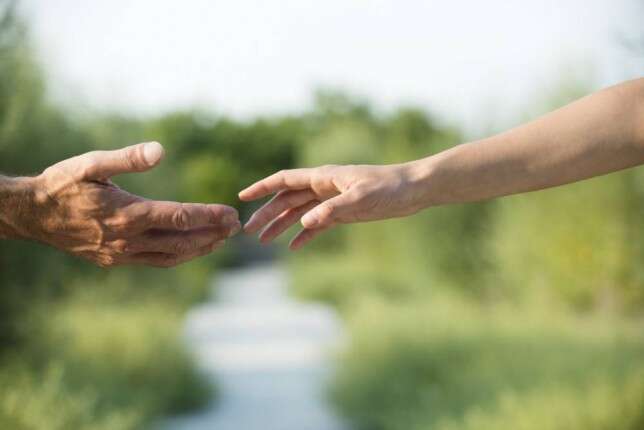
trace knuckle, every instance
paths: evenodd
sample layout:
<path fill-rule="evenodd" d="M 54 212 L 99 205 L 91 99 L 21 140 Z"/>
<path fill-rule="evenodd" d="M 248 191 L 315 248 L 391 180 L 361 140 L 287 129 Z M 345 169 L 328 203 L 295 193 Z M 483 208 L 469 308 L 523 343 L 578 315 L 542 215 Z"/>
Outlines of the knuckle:
<path fill-rule="evenodd" d="M 335 205 L 332 205 L 334 204 L 328 202 L 324 202 L 319 206 L 318 213 L 319 214 L 321 218 L 331 218 L 333 215 L 335 211 Z"/>
<path fill-rule="evenodd" d="M 97 265 L 102 268 L 107 268 L 114 267 L 116 264 L 116 260 L 113 255 L 106 254 L 102 254 L 97 257 L 96 262 Z"/>
<path fill-rule="evenodd" d="M 132 217 L 125 214 L 117 214 L 104 221 L 105 225 L 113 232 L 122 232 L 130 230 L 134 224 L 134 221 Z"/>
<path fill-rule="evenodd" d="M 330 180 L 332 180 L 334 173 L 333 171 L 336 166 L 334 165 L 325 165 L 312 169 L 310 175 L 311 181 L 319 186 L 327 186 Z"/>
<path fill-rule="evenodd" d="M 176 210 L 172 216 L 172 223 L 177 229 L 182 230 L 187 230 L 190 226 L 190 221 L 188 212 L 183 205 Z"/>
<path fill-rule="evenodd" d="M 286 175 L 286 170 L 282 169 L 282 170 L 277 171 L 271 175 L 266 179 L 269 179 L 271 181 L 279 182 L 283 182 Z"/>
<path fill-rule="evenodd" d="M 140 166 L 142 165 L 142 161 L 143 157 L 140 150 L 124 150 L 122 156 L 123 162 L 127 169 L 127 170 L 134 171 L 139 170 Z"/>
<path fill-rule="evenodd" d="M 321 166 L 314 170 L 313 175 L 316 179 L 320 180 L 329 178 L 333 175 L 337 167 L 337 165 L 331 164 L 327 164 Z"/>
<path fill-rule="evenodd" d="M 100 157 L 100 151 L 93 151 L 85 154 L 80 161 L 77 167 L 79 173 L 81 177 L 92 177 L 98 173 L 97 168 L 98 164 L 98 160 Z"/>
<path fill-rule="evenodd" d="M 278 171 L 275 175 L 275 177 L 280 185 L 284 187 L 288 187 L 290 182 L 290 171 L 286 169 L 283 169 Z"/>
<path fill-rule="evenodd" d="M 117 254 L 124 254 L 128 252 L 130 246 L 129 245 L 128 241 L 124 239 L 119 239 L 112 242 L 112 247 L 113 251 Z"/>
<path fill-rule="evenodd" d="M 86 164 L 96 164 L 101 157 L 104 153 L 103 151 L 90 151 L 81 156 Z"/>

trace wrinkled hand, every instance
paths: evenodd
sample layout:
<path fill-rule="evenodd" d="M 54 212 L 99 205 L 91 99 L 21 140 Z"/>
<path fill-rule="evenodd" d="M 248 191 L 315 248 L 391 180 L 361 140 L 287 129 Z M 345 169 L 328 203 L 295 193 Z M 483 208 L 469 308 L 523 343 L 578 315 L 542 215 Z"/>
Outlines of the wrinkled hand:
<path fill-rule="evenodd" d="M 24 228 L 27 238 L 40 241 L 72 254 L 83 257 L 103 267 L 127 264 L 141 264 L 159 267 L 170 267 L 207 254 L 223 245 L 225 239 L 238 231 L 240 227 L 236 210 L 225 205 L 152 201 L 126 192 L 111 182 L 110 177 L 124 173 L 146 171 L 158 164 L 164 155 L 160 143 L 150 142 L 112 151 L 96 151 L 65 160 L 46 169 L 41 175 L 31 179 L 33 197 L 21 211 L 27 218 Z"/>
<path fill-rule="evenodd" d="M 270 201 L 254 213 L 244 227 L 247 232 L 254 233 L 262 229 L 260 236 L 261 242 L 269 242 L 297 222 L 301 220 L 304 229 L 297 234 L 290 244 L 290 249 L 297 249 L 320 233 L 338 224 L 377 220 L 414 214 L 421 208 L 410 181 L 410 173 L 406 165 L 375 166 L 329 166 L 281 171 L 258 182 L 240 192 L 239 197 L 245 201 L 251 201 L 272 194 L 277 193 Z"/>

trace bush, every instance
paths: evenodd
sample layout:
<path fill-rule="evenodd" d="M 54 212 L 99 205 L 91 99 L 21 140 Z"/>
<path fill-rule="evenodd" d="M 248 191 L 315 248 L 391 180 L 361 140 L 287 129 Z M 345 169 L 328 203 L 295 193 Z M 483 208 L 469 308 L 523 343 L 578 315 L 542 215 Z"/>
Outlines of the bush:
<path fill-rule="evenodd" d="M 60 305 L 48 320 L 48 326 L 43 341 L 50 357 L 58 357 L 74 370 L 70 377 L 75 377 L 78 384 L 85 384 L 91 380 L 95 386 L 100 386 L 100 398 L 119 406 L 139 404 L 139 410 L 148 411 L 150 415 L 184 412 L 203 405 L 208 396 L 208 387 L 195 370 L 192 358 L 185 349 L 181 339 L 182 311 L 173 305 L 151 298 L 125 303 L 108 298 L 98 299 L 92 294 L 88 297 L 79 297 Z"/>
<path fill-rule="evenodd" d="M 29 350 L 6 357 L 0 369 L 1 390 L 0 395 L 0 427 L 16 429 L 139 429 L 159 415 L 180 412 L 202 406 L 209 397 L 210 387 L 195 370 L 192 357 L 186 353 L 178 332 L 181 322 L 181 310 L 160 300 L 147 299 L 126 303 L 116 300 L 104 292 L 88 287 L 87 292 L 80 293 L 58 305 L 36 310 L 33 325 L 38 334 L 36 339 L 32 337 Z M 44 325 L 40 318 L 46 318 Z"/>
<path fill-rule="evenodd" d="M 493 227 L 489 239 L 498 282 L 510 296 L 532 298 L 536 294 L 547 294 L 578 309 L 612 308 L 617 311 L 641 309 L 644 304 L 644 288 L 642 243 L 644 243 L 644 231 L 641 217 L 643 200 L 638 187 L 638 172 L 630 171 L 595 179 L 561 188 L 500 200 L 493 218 Z"/>
<path fill-rule="evenodd" d="M 335 405 L 360 429 L 402 430 L 440 428 L 439 424 L 451 421 L 450 428 L 461 428 L 462 423 L 481 414 L 496 423 L 501 422 L 496 414 L 517 420 L 504 422 L 505 427 L 483 427 L 488 428 L 518 428 L 523 418 L 513 410 L 509 412 L 504 409 L 505 398 L 525 399 L 542 399 L 552 395 L 560 396 L 577 408 L 571 414 L 578 414 L 580 423 L 595 416 L 586 412 L 583 394 L 598 376 L 602 376 L 611 389 L 617 390 L 644 358 L 644 345 L 641 332 L 625 324 L 599 318 L 570 318 L 552 311 L 493 306 L 485 308 L 457 299 L 429 297 L 423 300 L 394 303 L 371 299 L 360 302 L 348 316 L 351 344 L 339 357 L 339 369 L 331 387 L 331 395 Z M 547 419 L 541 406 L 535 405 L 531 420 Z M 610 402 L 601 405 L 605 410 L 618 403 L 604 395 L 597 395 Z M 631 390 L 642 390 L 641 382 Z M 635 408 L 631 402 L 623 408 Z M 531 404 L 539 400 L 525 400 Z"/>
<path fill-rule="evenodd" d="M 615 381 L 614 378 L 597 377 L 587 383 L 584 390 L 574 389 L 568 386 L 555 384 L 533 393 L 523 396 L 510 393 L 501 397 L 494 409 L 489 412 L 474 410 L 466 415 L 462 423 L 450 422 L 438 426 L 438 430 L 597 430 L 638 430 L 644 428 L 644 368 L 628 372 L 625 378 Z"/>
<path fill-rule="evenodd" d="M 3 389 L 0 395 L 0 427 L 15 430 L 26 430 L 41 429 L 62 430 L 71 428 L 101 430 L 133 429 L 138 428 L 144 420 L 140 411 L 127 407 L 122 410 L 103 410 L 98 404 L 95 391 L 90 388 L 84 391 L 70 388 L 66 380 L 67 371 L 62 364 L 52 363 L 40 372 L 35 372 L 31 367 L 14 363 L 10 365 L 4 365 L 0 374 L 0 379 Z"/>
<path fill-rule="evenodd" d="M 23 429 L 139 429 L 163 415 L 202 406 L 209 392 L 180 339 L 181 318 L 187 307 L 204 298 L 213 269 L 237 258 L 227 248 L 215 256 L 168 271 L 126 268 L 104 271 L 52 249 L 31 243 L 0 240 L 0 428 Z M 0 2 L 0 174 L 22 175 L 35 173 L 58 161 L 83 152 L 114 149 L 143 141 L 158 140 L 164 144 L 168 155 L 158 167 L 142 175 L 121 175 L 114 181 L 134 193 L 153 199 L 237 203 L 237 191 L 259 176 L 293 164 L 293 146 L 300 132 L 300 118 L 280 118 L 242 123 L 191 111 L 176 112 L 157 118 L 129 118 L 117 113 L 73 116 L 47 101 L 44 74 L 31 49 L 27 28 L 16 13 L 16 1 Z"/>

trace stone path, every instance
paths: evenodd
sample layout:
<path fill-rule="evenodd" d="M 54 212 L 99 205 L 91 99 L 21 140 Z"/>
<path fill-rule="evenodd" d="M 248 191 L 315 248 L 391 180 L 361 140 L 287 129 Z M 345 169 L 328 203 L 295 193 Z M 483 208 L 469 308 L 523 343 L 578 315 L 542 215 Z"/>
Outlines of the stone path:
<path fill-rule="evenodd" d="M 193 415 L 169 419 L 161 428 L 168 430 L 341 430 L 346 429 L 332 413 L 324 401 L 324 385 L 330 371 L 328 357 L 331 350 L 342 342 L 342 329 L 336 316 L 328 306 L 297 302 L 288 297 L 286 290 L 287 279 L 284 270 L 275 265 L 263 265 L 227 272 L 218 276 L 217 297 L 189 313 L 186 330 L 188 341 L 196 353 L 202 369 L 216 381 L 219 391 L 218 403 L 211 408 Z"/>

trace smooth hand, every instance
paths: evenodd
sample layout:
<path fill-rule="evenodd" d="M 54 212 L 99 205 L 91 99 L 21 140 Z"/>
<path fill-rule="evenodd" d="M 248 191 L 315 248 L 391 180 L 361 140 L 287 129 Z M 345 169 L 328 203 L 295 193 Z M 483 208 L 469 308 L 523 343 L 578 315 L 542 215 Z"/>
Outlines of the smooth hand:
<path fill-rule="evenodd" d="M 412 182 L 408 165 L 371 166 L 361 165 L 359 166 L 329 166 L 281 171 L 254 184 L 239 193 L 239 198 L 245 201 L 251 201 L 269 195 L 276 194 L 271 200 L 254 213 L 244 228 L 250 234 L 261 230 L 260 237 L 261 242 L 269 242 L 294 224 L 300 221 L 304 229 L 297 234 L 290 244 L 290 249 L 297 249 L 320 233 L 338 224 L 371 221 L 410 215 L 422 208 Z"/>
<path fill-rule="evenodd" d="M 155 141 L 112 151 L 99 151 L 87 153 L 61 162 L 47 169 L 40 176 L 24 179 L 29 181 L 30 198 L 22 204 L 20 228 L 21 237 L 39 241 L 92 261 L 103 267 L 127 264 L 141 264 L 159 267 L 170 267 L 209 253 L 223 245 L 225 239 L 238 231 L 240 227 L 236 210 L 225 205 L 181 203 L 148 200 L 124 191 L 111 182 L 110 178 L 118 174 L 146 171 L 157 165 L 163 157 L 163 147 Z"/>

